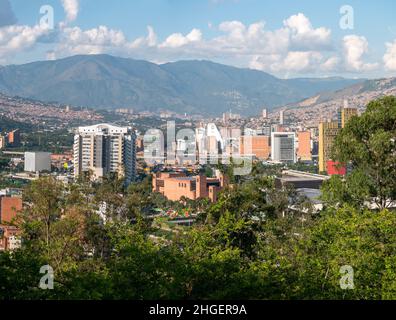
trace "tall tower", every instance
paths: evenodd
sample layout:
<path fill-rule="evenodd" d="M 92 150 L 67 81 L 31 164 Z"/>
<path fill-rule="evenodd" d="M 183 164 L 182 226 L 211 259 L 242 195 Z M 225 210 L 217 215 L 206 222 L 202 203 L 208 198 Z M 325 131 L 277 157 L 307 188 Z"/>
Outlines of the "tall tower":
<path fill-rule="evenodd" d="M 282 125 L 284 124 L 284 111 L 282 111 L 284 110 L 280 111 L 280 117 L 279 124 Z"/>
<path fill-rule="evenodd" d="M 335 138 L 340 130 L 338 121 L 332 121 L 330 122 L 321 122 L 319 125 L 319 172 L 323 172 L 327 171 L 327 164 L 326 166 L 327 161 L 331 160 L 331 150 L 334 143 Z"/>
<path fill-rule="evenodd" d="M 83 127 L 79 127 L 74 138 L 74 174 L 75 178 L 84 173 L 91 172 L 93 179 L 101 178 L 110 173 L 115 173 L 120 178 L 124 178 L 127 186 L 134 180 L 136 173 L 136 136 L 135 131 L 128 127 L 118 127 L 107 124 L 100 124 L 98 125 Z"/>

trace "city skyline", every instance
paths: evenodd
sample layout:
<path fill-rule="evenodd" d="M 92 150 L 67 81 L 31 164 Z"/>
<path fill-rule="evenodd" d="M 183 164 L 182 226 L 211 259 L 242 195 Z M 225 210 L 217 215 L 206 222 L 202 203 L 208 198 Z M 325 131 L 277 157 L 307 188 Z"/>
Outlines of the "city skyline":
<path fill-rule="evenodd" d="M 217 0 L 197 1 L 137 1 L 126 4 L 120 1 L 113 1 L 111 5 L 103 1 L 59 0 L 39 1 L 1 0 L 2 22 L 0 26 L 0 64 L 19 64 L 40 60 L 56 59 L 78 54 L 94 54 L 103 53 L 161 63 L 180 60 L 203 59 L 240 67 L 261 70 L 283 78 L 311 76 L 319 77 L 340 76 L 355 78 L 373 78 L 394 76 L 396 69 L 396 30 L 392 17 L 395 7 L 393 1 L 383 1 L 379 4 L 350 1 L 346 3 L 339 1 L 319 5 L 309 1 L 301 1 L 297 4 L 286 0 L 283 5 L 256 0 L 222 1 Z M 47 28 L 40 27 L 43 20 L 51 25 Z"/>

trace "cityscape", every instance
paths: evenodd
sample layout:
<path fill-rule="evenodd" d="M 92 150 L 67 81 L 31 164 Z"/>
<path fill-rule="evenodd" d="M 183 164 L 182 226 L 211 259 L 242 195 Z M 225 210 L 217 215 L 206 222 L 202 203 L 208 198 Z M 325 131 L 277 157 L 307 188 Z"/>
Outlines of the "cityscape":
<path fill-rule="evenodd" d="M 141 318 L 157 315 L 165 318 L 186 317 L 190 312 L 182 301 L 212 301 L 195 315 L 248 315 L 250 300 L 396 300 L 396 34 L 390 29 L 379 31 L 385 48 L 380 48 L 378 34 L 358 24 L 374 5 L 360 2 L 326 4 L 327 10 L 334 10 L 334 23 L 313 3 L 285 1 L 287 10 L 279 4 L 250 1 L 158 1 L 158 8 L 187 12 L 207 9 L 200 18 L 191 19 L 191 23 L 206 22 L 189 33 L 165 34 L 174 27 L 192 28 L 184 16 L 179 23 L 163 20 L 146 12 L 154 3 L 139 1 L 140 24 L 157 21 L 156 29 L 148 24 L 148 35 L 131 40 L 133 33 L 122 31 L 121 25 L 137 28 L 138 22 L 126 23 L 122 8 L 130 6 L 117 0 L 110 14 L 120 17 L 117 24 L 112 16 L 105 21 L 120 26 L 117 30 L 103 25 L 83 31 L 106 12 L 104 1 L 94 10 L 92 0 L 32 1 L 25 8 L 21 0 L 0 0 L 0 300 L 82 300 L 179 301 L 181 308 L 151 303 Z M 270 9 L 284 17 L 282 27 L 277 30 L 272 19 L 263 12 L 261 19 L 268 19 L 268 24 L 250 21 L 257 18 L 254 8 Z M 385 27 L 396 8 L 392 1 L 383 0 L 376 14 L 384 18 L 376 30 Z M 227 20 L 214 26 L 219 19 L 234 19 L 243 10 L 248 21 Z M 318 14 L 307 18 L 304 11 Z M 368 39 L 374 43 L 368 50 Z"/>

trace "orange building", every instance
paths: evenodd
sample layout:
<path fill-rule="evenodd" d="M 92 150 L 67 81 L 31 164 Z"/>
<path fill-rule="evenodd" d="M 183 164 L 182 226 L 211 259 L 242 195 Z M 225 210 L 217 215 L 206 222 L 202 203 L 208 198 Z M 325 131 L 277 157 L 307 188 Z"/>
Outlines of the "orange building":
<path fill-rule="evenodd" d="M 19 211 L 22 210 L 22 199 L 18 197 L 14 197 L 4 196 L 0 198 L 0 222 L 3 223 L 11 223 L 13 219 L 14 219 Z"/>
<path fill-rule="evenodd" d="M 221 175 L 217 178 L 208 178 L 204 175 L 194 176 L 187 176 L 183 173 L 158 173 L 154 175 L 153 174 L 152 187 L 153 192 L 158 192 L 160 193 L 170 200 L 174 201 L 178 201 L 183 197 L 193 200 L 204 198 L 209 198 L 212 202 L 216 202 L 218 192 L 224 188 L 228 184 L 225 176 Z"/>
<path fill-rule="evenodd" d="M 298 135 L 298 146 L 297 155 L 298 159 L 305 161 L 307 161 L 312 160 L 311 141 L 311 133 L 308 131 L 301 131 L 303 132 L 298 132 L 297 137 Z"/>
<path fill-rule="evenodd" d="M 270 136 L 240 136 L 240 142 L 239 149 L 240 155 L 255 155 L 258 159 L 263 160 L 267 160 L 270 156 L 271 151 L 270 140 Z"/>
<path fill-rule="evenodd" d="M 7 137 L 7 141 L 10 146 L 16 146 L 20 145 L 20 132 L 19 128 L 8 133 Z"/>

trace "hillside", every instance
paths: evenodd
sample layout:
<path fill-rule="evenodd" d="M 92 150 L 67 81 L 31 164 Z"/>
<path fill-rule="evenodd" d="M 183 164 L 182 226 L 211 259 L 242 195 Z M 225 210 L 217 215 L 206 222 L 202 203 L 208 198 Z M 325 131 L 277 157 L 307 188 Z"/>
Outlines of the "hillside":
<path fill-rule="evenodd" d="M 338 108 L 345 105 L 345 103 L 350 107 L 358 108 L 361 113 L 365 109 L 366 105 L 371 101 L 378 98 L 389 95 L 396 95 L 396 78 L 384 78 L 386 79 L 368 80 L 364 81 L 334 92 L 325 92 L 296 103 L 287 105 L 279 109 L 287 110 L 287 116 L 308 123 L 315 124 L 323 119 L 334 119 Z"/>
<path fill-rule="evenodd" d="M 210 115 L 219 115 L 228 110 L 245 115 L 257 115 L 265 105 L 268 109 L 304 99 L 327 90 L 338 90 L 362 81 L 339 78 L 311 79 L 297 79 L 283 80 L 261 71 L 237 68 L 206 61 L 183 61 L 159 65 L 144 61 L 115 57 L 107 55 L 90 55 L 88 56 L 76 56 L 54 61 L 35 62 L 23 65 L 11 65 L 0 68 L 0 92 L 10 95 L 36 99 L 49 102 L 56 102 L 78 106 L 112 109 L 117 108 L 129 108 L 152 111 L 167 110 L 183 113 Z"/>

